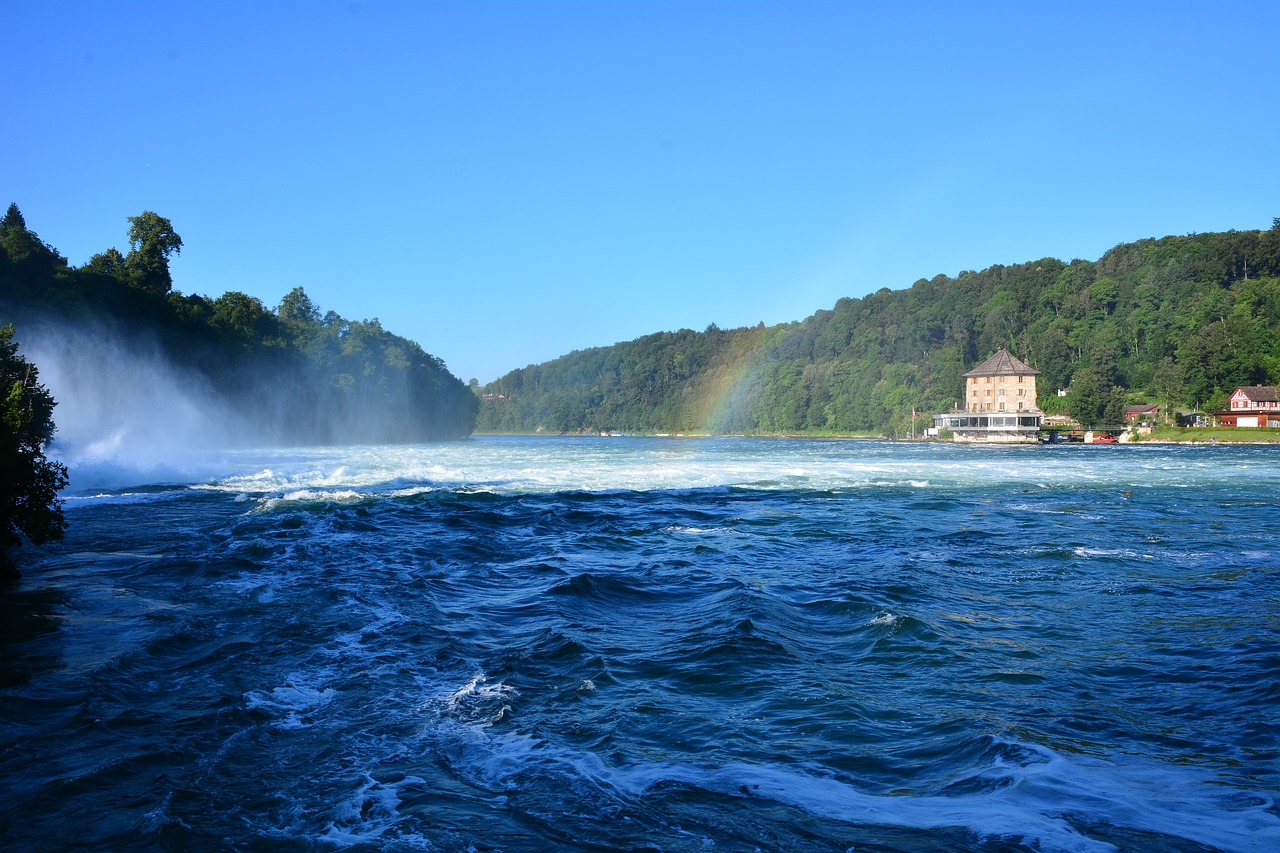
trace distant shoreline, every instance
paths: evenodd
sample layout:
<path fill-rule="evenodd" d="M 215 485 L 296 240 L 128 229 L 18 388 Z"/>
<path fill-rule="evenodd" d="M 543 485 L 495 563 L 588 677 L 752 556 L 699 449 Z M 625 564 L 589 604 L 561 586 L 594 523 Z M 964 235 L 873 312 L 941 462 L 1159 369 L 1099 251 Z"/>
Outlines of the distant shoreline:
<path fill-rule="evenodd" d="M 559 438 L 615 438 L 620 437 L 689 439 L 722 438 L 799 439 L 821 439 L 867 441 L 912 442 L 910 438 L 894 438 L 882 435 L 854 434 L 763 433 L 759 434 L 691 432 L 677 433 L 658 433 L 639 431 L 619 431 L 608 433 L 575 433 L 474 431 L 471 437 L 536 437 Z"/>
<path fill-rule="evenodd" d="M 601 438 L 639 438 L 698 439 L 721 438 L 792 439 L 858 441 L 882 441 L 894 443 L 930 443 L 951 444 L 955 442 L 929 438 L 897 438 L 880 435 L 856 434 L 811 434 L 799 433 L 743 434 L 724 434 L 700 432 L 676 433 L 627 432 L 599 433 L 501 432 L 477 432 L 471 437 Z M 1280 445 L 1280 436 L 1264 438 L 1236 437 L 1235 427 L 1231 433 L 1221 430 L 1198 430 L 1196 435 L 1184 437 L 1138 437 L 1131 441 L 1105 445 L 1115 447 L 1139 445 L 1236 446 L 1257 446 Z M 974 443 L 975 446 L 1012 446 L 998 443 Z"/>

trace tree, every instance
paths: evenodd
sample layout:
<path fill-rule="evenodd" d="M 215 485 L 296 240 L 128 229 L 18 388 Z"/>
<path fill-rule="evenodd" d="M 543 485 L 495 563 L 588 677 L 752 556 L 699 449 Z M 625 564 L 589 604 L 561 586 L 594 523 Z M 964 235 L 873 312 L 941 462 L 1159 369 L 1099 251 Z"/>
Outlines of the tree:
<path fill-rule="evenodd" d="M 273 338 L 277 319 L 257 298 L 237 291 L 228 291 L 212 302 L 211 325 L 225 335 L 230 342 L 239 347 L 250 349 Z"/>
<path fill-rule="evenodd" d="M 1094 336 L 1094 343 L 1090 353 L 1089 366 L 1094 372 L 1100 385 L 1105 388 L 1116 384 L 1118 376 L 1118 356 L 1120 347 L 1118 337 L 1113 326 L 1103 326 Z"/>
<path fill-rule="evenodd" d="M 1088 289 L 1090 304 L 1093 308 L 1102 310 L 1104 314 L 1110 315 L 1114 311 L 1120 292 L 1120 284 L 1113 277 L 1100 277 Z"/>
<path fill-rule="evenodd" d="M 125 258 L 116 248 L 112 247 L 103 252 L 93 255 L 82 269 L 89 272 L 118 277 L 125 273 L 127 269 Z"/>
<path fill-rule="evenodd" d="M 175 232 L 170 221 L 151 211 L 145 211 L 138 216 L 127 218 L 130 224 L 129 239 L 131 250 L 126 259 L 131 274 L 132 284 L 161 295 L 167 294 L 172 289 L 172 279 L 168 265 L 169 257 L 174 254 L 180 254 L 183 244 L 181 237 Z"/>
<path fill-rule="evenodd" d="M 1183 381 L 1183 372 L 1181 366 L 1176 363 L 1172 357 L 1165 356 L 1156 369 L 1152 380 L 1157 392 L 1164 401 L 1165 415 L 1166 419 L 1170 418 L 1172 401 L 1181 398 Z"/>
<path fill-rule="evenodd" d="M 211 392 L 236 428 L 230 439 L 274 440 L 286 443 L 365 441 L 415 441 L 460 438 L 473 431 L 478 397 L 415 343 L 387 332 L 376 322 L 350 323 L 334 312 L 323 314 L 300 287 L 285 296 L 277 313 L 249 294 L 230 292 L 216 299 L 186 294 L 172 287 L 167 261 L 183 247 L 170 221 L 148 210 L 129 220 L 127 256 L 112 248 L 93 256 L 86 265 L 73 269 L 29 230 L 20 210 L 0 208 L 0 322 L 12 320 L 18 328 L 56 320 L 63 335 L 73 336 L 84 325 L 106 334 L 153 341 L 162 356 Z M 0 382 L 0 404 L 11 386 Z"/>
<path fill-rule="evenodd" d="M 58 492 L 68 483 L 65 465 L 46 459 L 44 449 L 56 429 L 51 414 L 56 403 L 47 390 L 39 384 L 37 368 L 18 355 L 13 326 L 0 327 L 0 488 L 0 579 L 14 579 L 18 572 L 7 552 L 27 540 L 36 545 L 62 538 L 66 521 Z"/>
<path fill-rule="evenodd" d="M 25 231 L 26 227 L 25 219 L 17 205 L 11 202 L 6 211 L 6 214 L 0 222 L 0 234 L 19 229 Z"/>
<path fill-rule="evenodd" d="M 1091 368 L 1080 368 L 1073 374 L 1069 390 L 1068 405 L 1071 416 L 1083 426 L 1088 427 L 1100 422 L 1105 407 L 1109 399 L 1101 386 L 1096 372 Z"/>
<path fill-rule="evenodd" d="M 1114 386 L 1103 396 L 1104 406 L 1101 416 L 1102 423 L 1107 426 L 1121 425 L 1125 422 L 1126 392 L 1122 386 Z"/>
<path fill-rule="evenodd" d="M 282 300 L 276 311 L 279 327 L 286 340 L 293 346 L 306 351 L 319 339 L 324 329 L 319 309 L 301 287 L 295 287 Z"/>
<path fill-rule="evenodd" d="M 24 217 L 15 203 L 11 203 L 0 223 L 0 249 L 9 261 L 20 266 L 23 270 L 22 277 L 28 281 L 45 283 L 66 267 L 66 260 L 52 248 L 43 242 L 38 235 L 27 227 Z"/>
<path fill-rule="evenodd" d="M 301 287 L 295 287 L 282 300 L 277 310 L 277 314 L 281 322 L 308 327 L 320 325 L 321 315 L 319 309 Z"/>
<path fill-rule="evenodd" d="M 1040 382 L 1040 391 L 1051 392 L 1055 389 L 1065 387 L 1069 381 L 1072 367 L 1071 348 L 1063 331 L 1055 325 L 1051 325 L 1036 341 L 1037 362 L 1034 366 L 1041 370 L 1043 378 Z M 963 387 L 962 381 L 957 387 Z"/>

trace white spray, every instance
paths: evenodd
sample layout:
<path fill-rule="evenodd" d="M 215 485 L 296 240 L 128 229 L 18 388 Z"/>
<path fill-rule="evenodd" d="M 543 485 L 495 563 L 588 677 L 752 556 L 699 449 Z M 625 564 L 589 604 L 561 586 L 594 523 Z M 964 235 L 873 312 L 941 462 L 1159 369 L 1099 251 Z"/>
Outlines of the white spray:
<path fill-rule="evenodd" d="M 21 330 L 21 351 L 39 369 L 40 379 L 58 401 L 53 416 L 58 429 L 48 453 L 69 466 L 73 488 L 132 485 L 143 482 L 185 482 L 200 477 L 196 470 L 200 455 L 244 441 L 249 426 L 231 413 L 198 372 L 172 365 L 152 340 L 134 336 L 126 337 L 103 327 L 71 327 L 63 325 L 26 325 Z"/>

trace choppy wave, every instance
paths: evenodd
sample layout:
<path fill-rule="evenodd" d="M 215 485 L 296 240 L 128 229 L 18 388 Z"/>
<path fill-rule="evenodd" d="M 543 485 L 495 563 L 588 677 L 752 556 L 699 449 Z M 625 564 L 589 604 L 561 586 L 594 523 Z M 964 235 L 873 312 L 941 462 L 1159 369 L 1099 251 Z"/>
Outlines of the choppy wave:
<path fill-rule="evenodd" d="M 1280 685 L 1280 566 L 1272 540 L 1278 461 L 1273 448 L 981 449 L 834 441 L 489 439 L 444 446 L 237 452 L 185 482 L 87 490 L 71 496 L 69 539 L 36 555 L 25 582 L 0 603 L 0 839 L 11 849 L 109 849 L 634 850 L 1270 850 L 1280 847 Z"/>
<path fill-rule="evenodd" d="M 883 442 L 701 438 L 597 438 L 563 437 L 545 439 L 485 438 L 456 443 L 277 450 L 235 450 L 201 455 L 192 453 L 163 466 L 127 467 L 118 462 L 72 465 L 73 488 L 80 494 L 126 489 L 148 483 L 172 483 L 205 489 L 278 498 L 293 495 L 394 495 L 436 490 L 477 491 L 498 494 L 544 494 L 578 490 L 593 492 L 744 488 L 775 491 L 913 488 L 927 494 L 977 488 L 1019 489 L 1029 493 L 1048 488 L 1115 489 L 1119 495 L 1134 489 L 1220 487 L 1227 476 L 1244 489 L 1270 483 L 1275 447 L 1203 448 L 1132 446 L 1121 449 L 1074 446 L 961 448 L 936 444 L 896 444 Z"/>

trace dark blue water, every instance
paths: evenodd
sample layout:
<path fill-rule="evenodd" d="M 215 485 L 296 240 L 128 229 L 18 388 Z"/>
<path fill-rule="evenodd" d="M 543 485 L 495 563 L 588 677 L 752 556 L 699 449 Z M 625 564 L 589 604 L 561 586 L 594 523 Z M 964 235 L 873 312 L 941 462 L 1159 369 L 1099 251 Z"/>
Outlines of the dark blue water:
<path fill-rule="evenodd" d="M 1280 559 L 1276 552 L 1280 448 L 955 448 L 838 442 L 488 439 L 437 448 L 262 453 L 207 459 L 189 483 L 105 488 L 82 484 L 70 501 L 67 541 L 35 555 L 22 584 L 0 601 L 0 838 L 9 850 L 562 850 L 1279 850 L 1280 834 Z"/>

